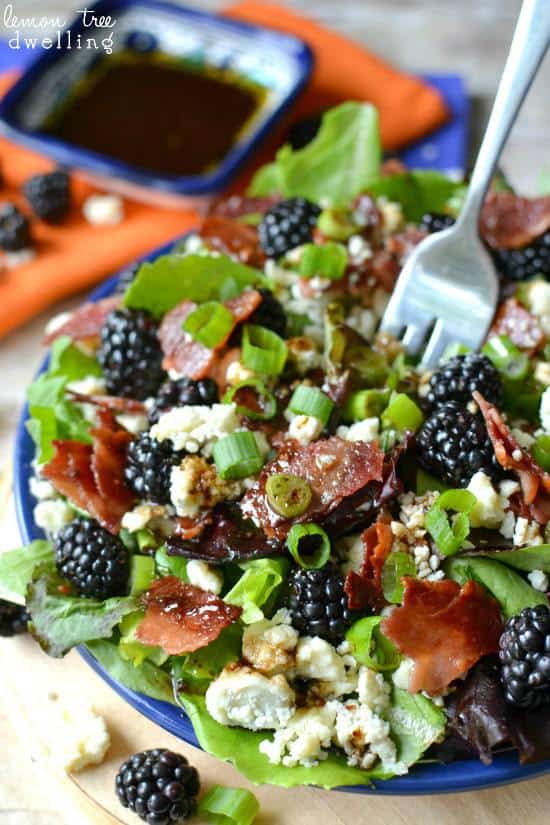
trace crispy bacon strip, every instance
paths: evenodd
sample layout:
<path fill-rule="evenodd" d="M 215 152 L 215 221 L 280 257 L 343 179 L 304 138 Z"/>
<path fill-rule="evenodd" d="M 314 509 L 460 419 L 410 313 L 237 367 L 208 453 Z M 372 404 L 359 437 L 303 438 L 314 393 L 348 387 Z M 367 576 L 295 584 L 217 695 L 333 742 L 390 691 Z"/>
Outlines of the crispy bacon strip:
<path fill-rule="evenodd" d="M 386 603 L 383 595 L 381 581 L 382 569 L 385 561 L 391 550 L 392 544 L 392 532 L 387 520 L 384 516 L 364 531 L 361 536 L 362 541 L 365 551 L 363 564 L 359 574 L 352 571 L 347 575 L 344 588 L 348 598 L 348 605 L 352 610 L 363 609 L 369 607 L 376 611 L 381 610 Z"/>
<path fill-rule="evenodd" d="M 335 436 L 304 446 L 289 441 L 283 445 L 274 459 L 264 467 L 258 482 L 244 497 L 241 503 L 243 515 L 250 518 L 263 529 L 266 536 L 284 540 L 293 523 L 315 521 L 321 521 L 334 511 L 346 499 L 364 489 L 373 482 L 382 482 L 383 453 L 375 443 L 349 442 Z M 285 519 L 276 513 L 269 505 L 266 493 L 266 483 L 269 476 L 282 473 L 299 476 L 308 482 L 312 491 L 311 504 L 303 514 L 292 519 Z"/>
<path fill-rule="evenodd" d="M 260 245 L 256 228 L 229 217 L 217 215 L 209 215 L 203 221 L 199 233 L 201 237 L 210 249 L 221 252 L 245 264 L 255 267 L 262 267 L 265 262 L 265 254 Z"/>
<path fill-rule="evenodd" d="M 215 349 L 209 349 L 191 338 L 182 328 L 183 322 L 196 307 L 192 301 L 185 301 L 178 305 L 165 316 L 159 328 L 159 337 L 164 355 L 163 366 L 166 370 L 174 369 L 179 373 L 195 380 L 208 376 L 223 357 L 225 346 L 236 326 L 249 318 L 262 302 L 262 295 L 255 289 L 246 290 L 237 297 L 226 302 L 225 306 L 233 314 L 235 324 Z"/>
<path fill-rule="evenodd" d="M 53 341 L 62 336 L 67 336 L 75 340 L 83 340 L 97 337 L 108 315 L 120 306 L 121 296 L 117 295 L 94 302 L 88 302 L 76 309 L 62 325 L 43 338 L 43 345 L 50 345 Z"/>
<path fill-rule="evenodd" d="M 103 411 L 99 427 L 91 431 L 93 439 L 92 445 L 70 440 L 53 442 L 56 450 L 54 457 L 42 469 L 43 476 L 50 480 L 55 488 L 77 506 L 85 510 L 98 520 L 103 527 L 113 534 L 118 534 L 122 517 L 133 504 L 135 497 L 126 487 L 124 479 L 124 469 L 126 462 L 126 450 L 131 437 L 129 433 L 118 425 L 109 411 Z"/>
<path fill-rule="evenodd" d="M 140 401 L 133 399 L 115 396 L 91 394 L 91 395 L 79 393 L 72 390 L 67 390 L 66 393 L 70 398 L 78 403 L 87 403 L 107 410 L 111 410 L 115 412 L 142 413 L 146 410 L 145 405 Z"/>
<path fill-rule="evenodd" d="M 505 335 L 520 349 L 526 352 L 531 356 L 543 346 L 545 341 L 545 336 L 538 320 L 526 308 L 522 306 L 516 298 L 508 298 L 500 304 L 492 324 L 488 337 Z"/>
<path fill-rule="evenodd" d="M 550 228 L 550 196 L 531 198 L 520 197 L 510 192 L 493 192 L 487 197 L 481 213 L 481 234 L 489 245 L 496 249 L 514 249 L 527 245 Z"/>
<path fill-rule="evenodd" d="M 462 588 L 450 579 L 434 582 L 405 577 L 403 605 L 393 609 L 392 613 L 383 620 L 381 627 L 384 634 L 406 655 L 415 660 L 409 688 L 412 693 L 423 690 L 433 695 L 441 693 L 452 681 L 465 673 L 483 656 L 498 651 L 499 638 L 502 631 L 502 620 L 498 603 L 474 581 L 468 581 Z"/>
<path fill-rule="evenodd" d="M 227 604 L 216 596 L 184 582 L 175 576 L 168 576 L 154 582 L 143 597 L 145 616 L 136 631 L 136 638 L 145 644 L 158 646 L 171 655 L 190 653 L 207 646 L 218 637 L 223 629 L 238 620 L 242 612 L 241 608 Z"/>
<path fill-rule="evenodd" d="M 473 396 L 480 408 L 485 420 L 489 436 L 493 445 L 496 457 L 500 465 L 505 469 L 514 472 L 517 476 L 521 486 L 524 502 L 532 518 L 544 526 L 550 519 L 550 474 L 546 473 L 529 454 L 521 447 L 513 436 L 496 407 L 485 400 L 479 392 L 474 392 Z"/>

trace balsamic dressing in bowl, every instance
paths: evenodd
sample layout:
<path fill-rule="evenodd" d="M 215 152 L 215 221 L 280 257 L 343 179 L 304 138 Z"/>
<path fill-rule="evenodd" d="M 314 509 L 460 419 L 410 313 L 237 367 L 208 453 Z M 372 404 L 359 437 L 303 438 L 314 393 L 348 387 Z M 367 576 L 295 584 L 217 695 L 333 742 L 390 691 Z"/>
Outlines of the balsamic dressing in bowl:
<path fill-rule="evenodd" d="M 128 52 L 122 52 L 102 59 L 98 66 L 82 81 L 51 115 L 41 129 L 45 133 L 144 170 L 159 174 L 177 176 L 201 174 L 215 168 L 229 152 L 262 103 L 266 93 L 264 88 L 229 72 L 168 58 L 162 55 L 138 55 Z"/>

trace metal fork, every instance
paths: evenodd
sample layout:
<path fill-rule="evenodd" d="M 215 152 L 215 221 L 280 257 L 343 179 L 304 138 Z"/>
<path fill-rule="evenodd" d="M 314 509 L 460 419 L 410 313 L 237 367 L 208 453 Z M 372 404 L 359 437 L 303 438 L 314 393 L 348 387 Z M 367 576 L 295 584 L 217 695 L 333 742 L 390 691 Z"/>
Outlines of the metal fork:
<path fill-rule="evenodd" d="M 506 63 L 460 216 L 452 227 L 434 234 L 422 241 L 411 254 L 401 272 L 381 323 L 381 329 L 399 338 L 409 353 L 416 355 L 425 347 L 421 361 L 422 366 L 429 369 L 437 365 L 446 347 L 453 343 L 461 343 L 475 350 L 483 343 L 495 311 L 498 295 L 498 280 L 493 262 L 479 235 L 479 221 L 481 208 L 500 153 L 550 43 L 550 0 L 524 0 Z"/>

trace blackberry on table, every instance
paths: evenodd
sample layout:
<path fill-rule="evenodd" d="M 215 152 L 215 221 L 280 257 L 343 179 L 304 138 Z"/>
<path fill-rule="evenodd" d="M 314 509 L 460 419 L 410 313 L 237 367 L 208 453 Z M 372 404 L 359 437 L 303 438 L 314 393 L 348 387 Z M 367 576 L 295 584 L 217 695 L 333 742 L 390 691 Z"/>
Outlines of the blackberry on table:
<path fill-rule="evenodd" d="M 129 552 L 118 537 L 114 536 L 93 520 L 79 517 L 62 528 L 55 538 L 54 547 L 56 566 L 62 576 L 74 585 L 80 595 L 101 600 L 111 597 L 124 595 L 127 590 L 129 571 Z"/>
<path fill-rule="evenodd" d="M 156 423 L 163 412 L 178 406 L 211 406 L 219 401 L 219 391 L 216 382 L 210 378 L 195 380 L 185 377 L 176 381 L 165 382 L 160 388 L 148 414 L 150 424 Z"/>
<path fill-rule="evenodd" d="M 506 701 L 520 708 L 529 709 L 535 708 L 550 701 L 550 611 L 547 605 L 539 605 L 534 607 L 525 608 L 517 615 L 512 617 L 506 622 L 499 644 L 499 656 L 501 664 L 501 679 L 505 694 Z"/>
<path fill-rule="evenodd" d="M 167 504 L 170 500 L 170 481 L 171 471 L 173 467 L 180 464 L 182 459 L 186 455 L 185 451 L 174 451 L 169 440 L 159 442 L 147 433 L 142 433 L 128 446 L 127 461 L 125 472 L 125 478 L 129 486 L 140 498 L 159 504 Z"/>
<path fill-rule="evenodd" d="M 336 566 L 330 563 L 317 570 L 308 570 L 297 568 L 289 575 L 289 588 L 288 607 L 292 616 L 292 625 L 303 635 L 320 637 L 335 645 L 343 640 L 346 630 L 355 619 L 353 611 L 349 609 L 347 596 L 344 591 L 344 578 Z"/>
<path fill-rule="evenodd" d="M 30 247 L 30 225 L 28 220 L 13 203 L 4 203 L 0 208 L 0 248 L 8 252 L 16 252 Z"/>
<path fill-rule="evenodd" d="M 281 337 L 285 337 L 287 326 L 287 316 L 280 302 L 269 289 L 262 288 L 258 290 L 262 296 L 262 302 L 249 319 L 249 323 L 261 326 L 270 329 Z"/>
<path fill-rule="evenodd" d="M 162 353 L 157 335 L 157 325 L 149 313 L 139 310 L 122 309 L 113 311 L 107 318 L 101 330 L 101 343 L 96 356 L 105 374 L 107 393 L 142 400 L 154 395 L 167 375 L 162 368 Z"/>
<path fill-rule="evenodd" d="M 47 222 L 55 223 L 60 221 L 67 215 L 71 204 L 69 175 L 65 171 L 57 170 L 50 173 L 32 176 L 24 185 L 23 192 L 28 202 L 36 216 Z"/>
<path fill-rule="evenodd" d="M 279 258 L 296 247 L 312 241 L 314 228 L 321 210 L 317 205 L 304 198 L 290 198 L 277 204 L 267 211 L 258 227 L 259 238 L 262 249 L 268 257 Z"/>
<path fill-rule="evenodd" d="M 6 600 L 0 598 L 0 637 L 11 637 L 20 634 L 25 633 L 27 629 L 27 623 L 30 617 L 24 607 Z"/>
<path fill-rule="evenodd" d="M 500 477 L 501 470 L 497 460 L 482 417 L 478 414 L 473 414 L 456 402 L 452 401 L 439 406 L 426 421 L 417 436 L 417 451 L 419 463 L 429 472 L 451 486 L 465 487 L 476 472 L 481 471 L 494 478 Z"/>
<path fill-rule="evenodd" d="M 118 277 L 115 289 L 115 294 L 123 294 L 133 281 L 140 267 L 140 263 L 135 263 L 122 271 Z"/>
<path fill-rule="evenodd" d="M 493 250 L 493 257 L 497 268 L 504 278 L 514 281 L 523 281 L 541 275 L 550 279 L 550 230 L 535 239 L 532 243 L 519 249 Z"/>
<path fill-rule="evenodd" d="M 194 811 L 200 787 L 200 782 L 197 770 L 189 764 L 186 758 L 169 750 L 157 748 L 135 754 L 121 765 L 115 780 L 115 790 L 121 804 L 135 813 L 149 825 L 177 825 L 190 817 Z"/>
<path fill-rule="evenodd" d="M 439 367 L 430 378 L 427 400 L 431 406 L 439 406 L 451 400 L 466 405 L 472 400 L 472 393 L 477 390 L 481 392 L 490 403 L 500 406 L 502 399 L 502 383 L 498 372 L 490 360 L 484 355 L 476 353 L 470 353 L 465 355 L 459 355 L 452 358 Z"/>
<path fill-rule="evenodd" d="M 420 222 L 420 228 L 431 234 L 450 227 L 455 223 L 455 218 L 452 216 L 447 214 L 434 212 L 428 212 L 423 215 Z"/>

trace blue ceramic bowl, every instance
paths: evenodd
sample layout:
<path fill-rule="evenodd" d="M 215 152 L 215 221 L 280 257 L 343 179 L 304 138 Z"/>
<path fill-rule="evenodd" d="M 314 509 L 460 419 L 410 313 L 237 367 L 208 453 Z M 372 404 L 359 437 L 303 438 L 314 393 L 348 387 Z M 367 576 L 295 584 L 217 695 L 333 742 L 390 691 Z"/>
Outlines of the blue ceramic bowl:
<path fill-rule="evenodd" d="M 520 766 L 516 754 L 511 752 L 497 756 L 489 767 L 476 760 L 463 760 L 450 765 L 430 764 L 417 766 L 407 776 L 399 777 L 383 782 L 376 782 L 373 787 L 358 786 L 341 789 L 354 793 L 396 795 L 416 795 L 448 793 L 492 787 L 528 779 L 550 772 L 550 761 L 534 765 Z M 94 671 L 128 703 L 152 721 L 189 744 L 200 748 L 191 723 L 185 714 L 175 706 L 130 690 L 112 678 L 86 649 L 80 648 L 81 654 Z M 25 404 L 17 429 L 14 460 L 14 494 L 19 527 L 25 543 L 45 536 L 34 522 L 33 513 L 35 502 L 29 491 L 29 481 L 32 474 L 32 462 L 34 455 L 34 445 L 25 428 L 25 422 L 28 417 L 28 408 Z M 113 276 L 98 288 L 91 296 L 91 300 L 98 300 L 112 294 L 117 281 L 117 276 Z M 168 252 L 174 244 L 170 244 L 156 250 L 141 260 L 153 260 L 160 255 Z M 47 368 L 47 357 L 39 368 L 38 375 Z"/>
<path fill-rule="evenodd" d="M 101 0 L 88 8 L 87 25 L 92 20 L 91 15 L 117 18 L 112 28 L 88 27 L 82 17 L 68 25 L 52 46 L 37 50 L 38 58 L 31 63 L 0 103 L 0 128 L 15 141 L 52 158 L 67 167 L 80 169 L 99 182 L 146 200 L 191 199 L 208 197 L 221 192 L 242 169 L 253 152 L 292 103 L 310 76 L 313 60 L 309 47 L 298 38 L 228 18 L 166 3 L 161 0 Z M 107 47 L 115 53 L 128 48 L 144 51 L 158 50 L 176 59 L 190 61 L 223 70 L 228 69 L 265 89 L 265 97 L 260 107 L 232 149 L 211 172 L 190 176 L 171 176 L 152 173 L 42 133 L 40 129 L 50 113 L 88 73 L 106 49 L 101 43 L 113 33 L 113 43 Z M 83 43 L 92 38 L 97 48 L 76 48 L 80 36 Z"/>

